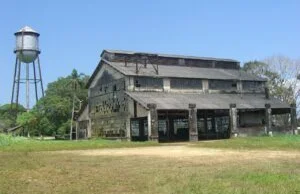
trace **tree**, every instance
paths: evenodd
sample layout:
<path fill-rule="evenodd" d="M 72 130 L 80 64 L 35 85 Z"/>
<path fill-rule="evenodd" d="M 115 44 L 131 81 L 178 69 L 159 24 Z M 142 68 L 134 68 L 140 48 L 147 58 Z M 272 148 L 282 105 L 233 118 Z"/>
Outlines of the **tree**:
<path fill-rule="evenodd" d="M 5 104 L 0 107 L 0 132 L 15 126 L 16 122 L 16 118 L 15 111 L 14 113 L 11 109 L 11 104 Z M 19 114 L 26 111 L 26 110 L 23 106 L 19 104 L 18 106 L 19 108 Z"/>
<path fill-rule="evenodd" d="M 38 128 L 37 127 L 38 121 L 37 117 L 34 112 L 24 112 L 19 115 L 18 116 L 16 122 L 19 125 L 23 126 L 23 127 L 27 133 L 28 136 L 30 136 L 30 134 L 35 134 L 35 136 L 38 132 Z"/>
<path fill-rule="evenodd" d="M 244 64 L 243 69 L 248 72 L 265 78 L 268 80 L 268 86 L 270 90 L 270 94 L 276 98 L 289 103 L 297 103 L 297 107 L 299 107 L 299 82 L 297 78 L 299 79 L 300 67 L 300 61 L 291 59 L 284 56 L 279 55 L 275 56 L 269 57 L 261 61 L 251 61 Z"/>
<path fill-rule="evenodd" d="M 88 78 L 89 77 L 83 74 L 78 74 L 76 70 L 73 70 L 71 75 L 65 77 L 61 77 L 57 80 L 53 82 L 48 84 L 47 90 L 45 92 L 45 97 L 41 98 L 31 111 L 34 113 L 37 119 L 37 127 L 39 131 L 40 135 L 49 135 L 58 134 L 63 135 L 68 132 L 65 126 L 69 126 L 70 122 L 72 106 L 72 102 L 74 94 L 81 100 L 87 100 L 87 89 L 85 88 Z M 78 104 L 76 108 L 80 108 Z M 76 87 L 76 90 L 73 88 Z"/>

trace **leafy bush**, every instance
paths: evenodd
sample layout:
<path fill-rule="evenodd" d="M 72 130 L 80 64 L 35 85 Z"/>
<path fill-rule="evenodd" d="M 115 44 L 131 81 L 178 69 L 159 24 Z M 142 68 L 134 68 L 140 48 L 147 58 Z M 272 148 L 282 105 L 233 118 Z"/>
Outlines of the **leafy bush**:
<path fill-rule="evenodd" d="M 27 141 L 27 138 L 23 137 L 14 137 L 10 135 L 0 134 L 0 146 L 7 146 L 17 143 Z"/>

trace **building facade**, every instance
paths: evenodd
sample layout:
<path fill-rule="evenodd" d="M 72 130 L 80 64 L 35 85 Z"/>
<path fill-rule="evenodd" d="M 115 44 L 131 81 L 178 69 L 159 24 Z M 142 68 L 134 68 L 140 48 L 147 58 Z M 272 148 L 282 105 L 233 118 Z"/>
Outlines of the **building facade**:
<path fill-rule="evenodd" d="M 101 58 L 87 85 L 89 89 L 88 96 L 88 103 L 81 112 L 78 122 L 80 137 L 87 138 L 95 136 L 113 139 L 123 139 L 135 141 L 156 140 L 163 141 L 195 141 L 203 139 L 216 139 L 229 138 L 233 135 L 272 133 L 273 129 L 273 114 L 290 114 L 292 119 L 296 117 L 293 106 L 269 96 L 265 79 L 241 71 L 239 61 L 228 59 L 209 58 L 134 52 L 113 50 L 103 50 Z M 291 127 L 296 126 L 293 122 Z"/>

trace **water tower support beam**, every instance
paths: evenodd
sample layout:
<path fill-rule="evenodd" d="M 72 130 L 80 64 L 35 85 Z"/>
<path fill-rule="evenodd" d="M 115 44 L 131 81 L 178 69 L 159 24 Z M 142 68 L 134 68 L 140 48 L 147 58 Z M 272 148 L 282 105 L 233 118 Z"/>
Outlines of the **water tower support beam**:
<path fill-rule="evenodd" d="M 18 60 L 16 56 L 15 66 L 13 80 L 13 84 L 12 88 L 13 86 L 12 90 L 11 103 L 11 107 L 10 107 L 12 111 L 13 107 L 14 99 L 15 88 L 16 80 L 17 69 L 18 63 Z"/>
<path fill-rule="evenodd" d="M 33 66 L 34 80 L 35 90 L 36 100 L 36 104 L 38 101 L 38 96 L 37 85 L 36 72 L 36 68 L 34 60 L 33 62 Z"/>
<path fill-rule="evenodd" d="M 44 97 L 44 91 L 42 79 L 41 69 L 39 55 L 37 58 L 38 62 L 39 76 L 41 85 L 42 93 L 42 97 Z"/>
<path fill-rule="evenodd" d="M 21 62 L 18 58 L 18 76 L 16 81 L 17 83 L 16 98 L 16 113 L 18 110 L 18 106 L 19 94 L 20 82 L 20 78 L 21 66 Z"/>
<path fill-rule="evenodd" d="M 29 63 L 26 63 L 26 106 L 27 112 L 28 112 L 30 108 L 29 93 L 30 92 L 29 89 L 30 91 L 29 84 Z"/>

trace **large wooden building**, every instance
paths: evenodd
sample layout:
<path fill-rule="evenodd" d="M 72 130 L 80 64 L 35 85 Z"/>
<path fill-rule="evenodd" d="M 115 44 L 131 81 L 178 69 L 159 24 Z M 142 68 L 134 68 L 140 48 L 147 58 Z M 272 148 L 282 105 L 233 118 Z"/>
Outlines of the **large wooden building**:
<path fill-rule="evenodd" d="M 295 119 L 295 107 L 269 96 L 265 79 L 247 73 L 241 70 L 239 62 L 235 60 L 227 59 L 196 57 L 134 52 L 114 50 L 103 50 L 99 63 L 92 75 L 87 85 L 89 89 L 87 106 L 82 110 L 78 120 L 78 134 L 80 138 L 87 138 L 95 136 L 120 139 L 135 140 L 183 141 L 187 140 L 194 141 L 205 139 L 213 139 L 228 138 L 232 135 L 237 135 L 254 133 L 272 133 L 273 114 L 290 114 Z M 294 121 L 291 127 L 296 127 Z"/>

